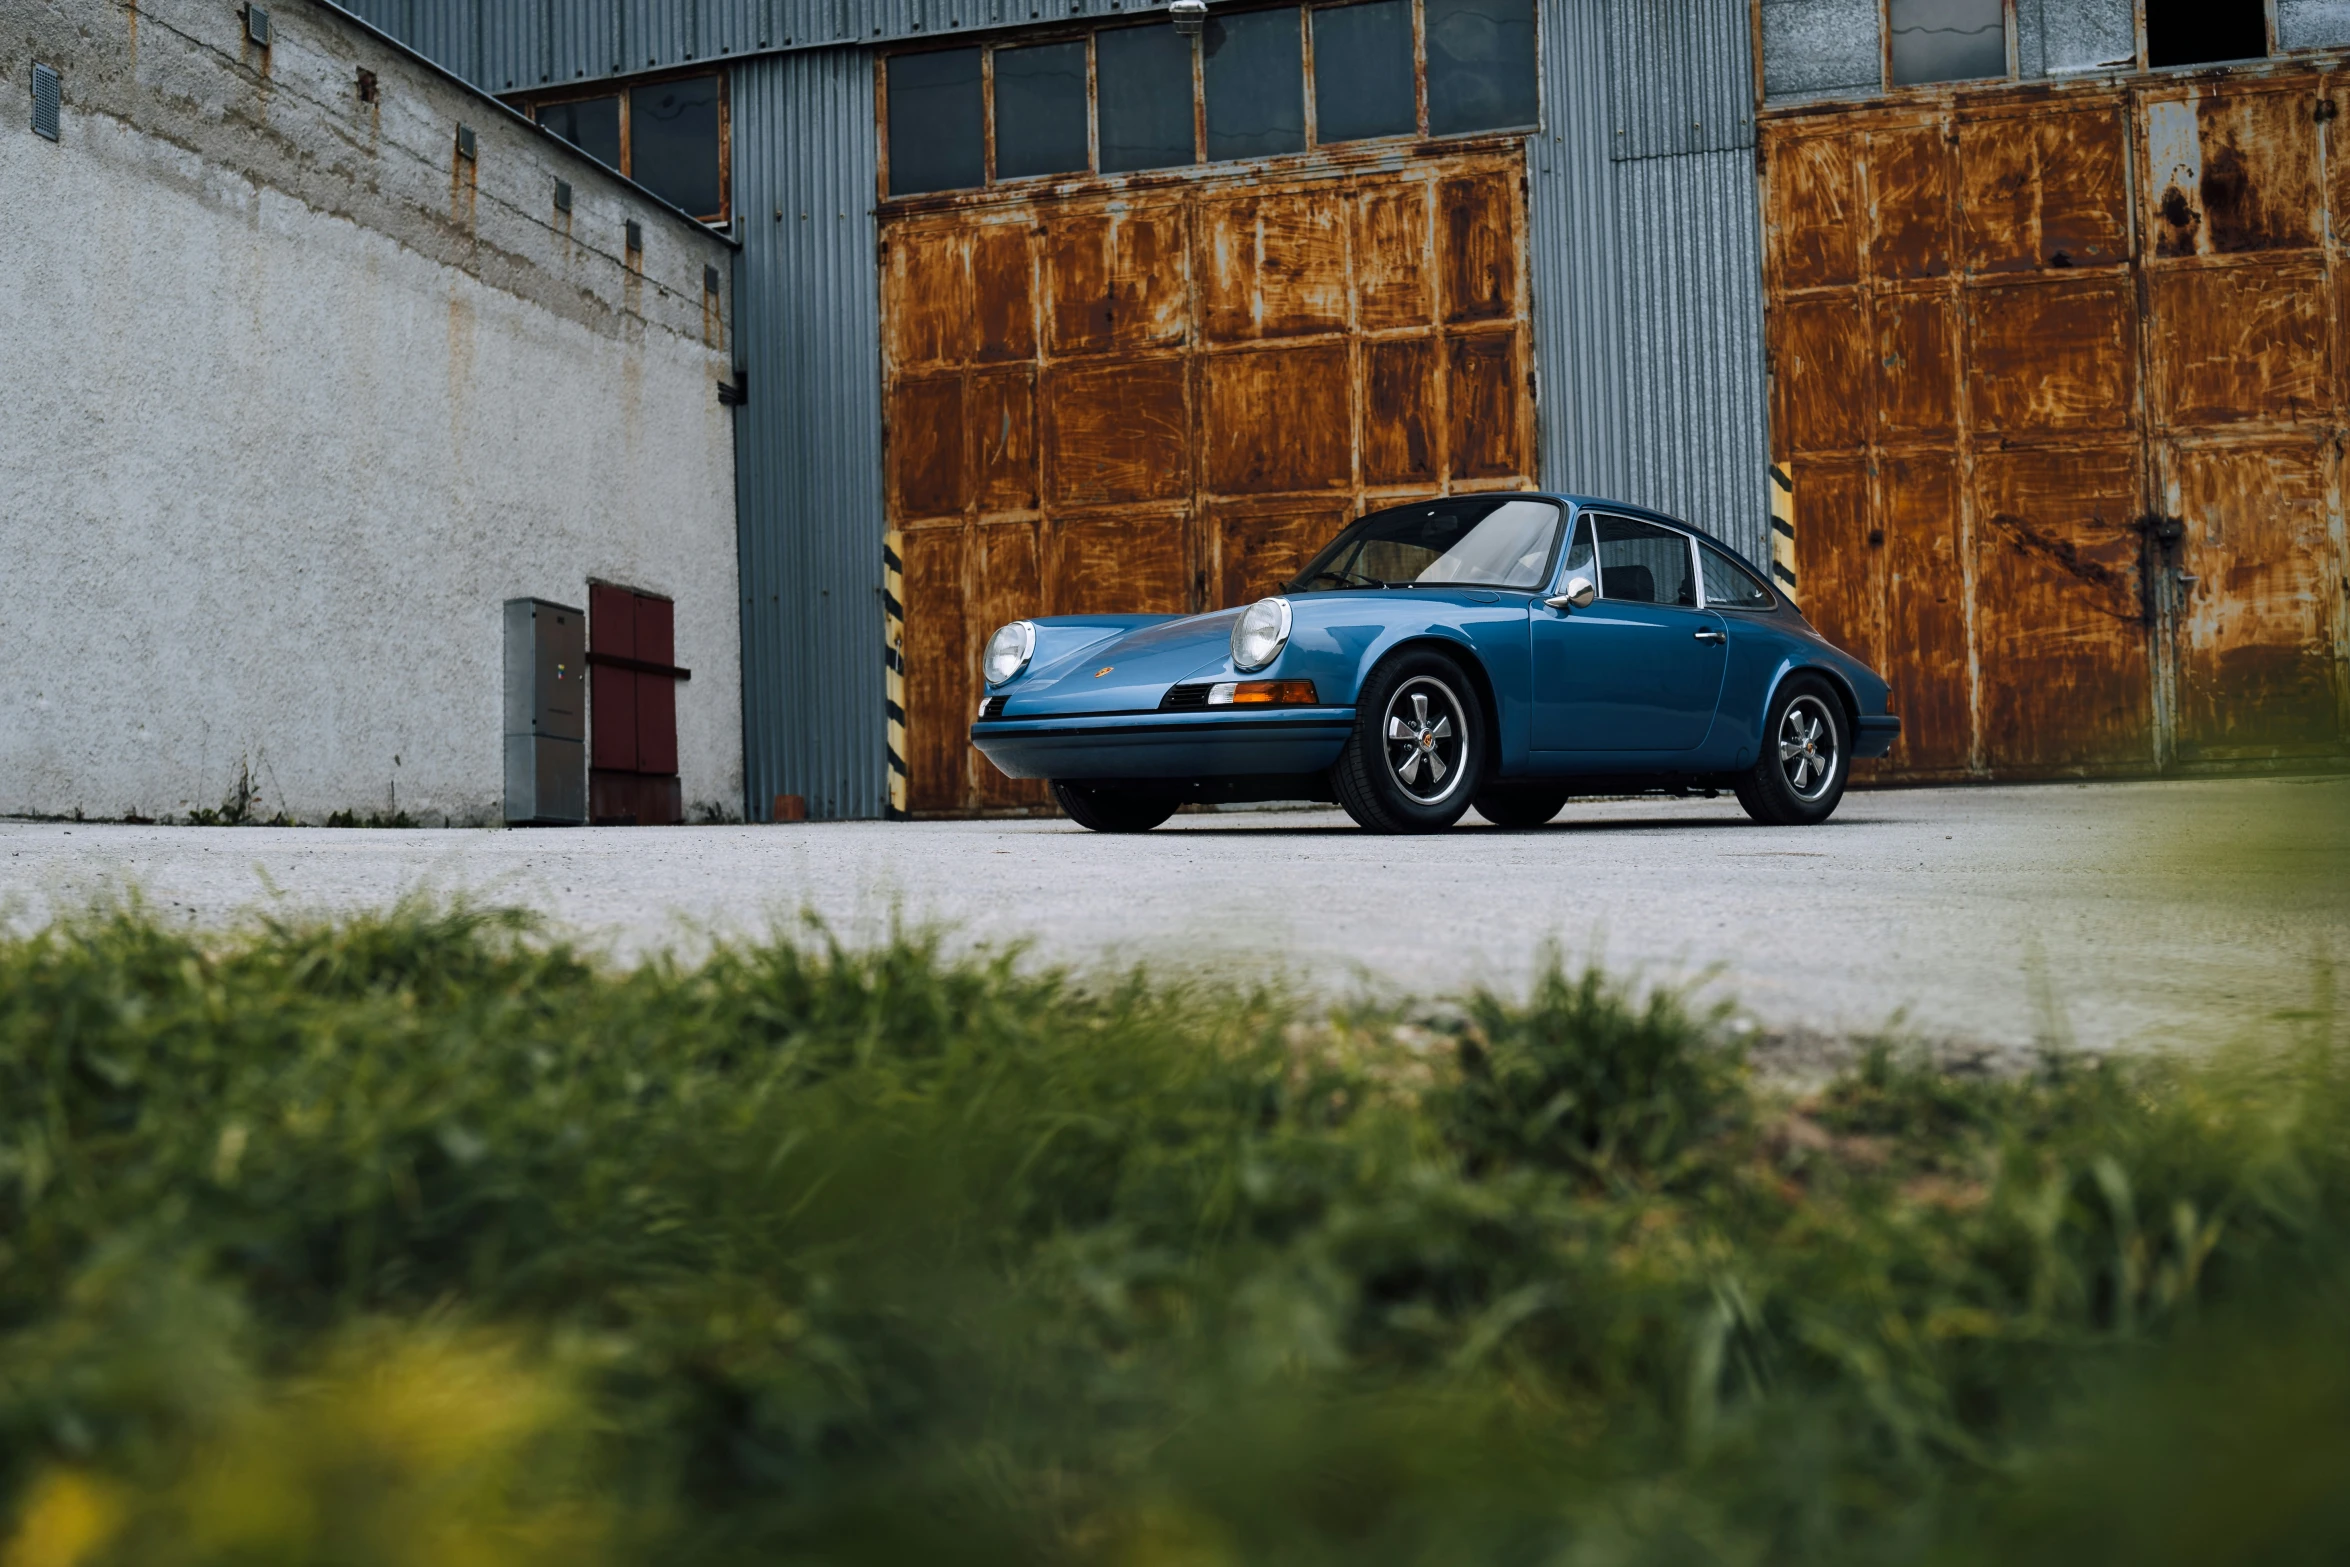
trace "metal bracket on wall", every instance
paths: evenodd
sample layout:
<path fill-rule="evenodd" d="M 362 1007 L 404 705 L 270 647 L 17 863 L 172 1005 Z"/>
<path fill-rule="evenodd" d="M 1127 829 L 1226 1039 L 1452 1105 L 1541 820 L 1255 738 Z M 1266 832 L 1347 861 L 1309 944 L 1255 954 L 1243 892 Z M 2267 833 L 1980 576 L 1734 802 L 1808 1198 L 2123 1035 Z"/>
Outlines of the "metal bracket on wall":
<path fill-rule="evenodd" d="M 747 367 L 735 368 L 733 382 L 721 381 L 717 383 L 719 401 L 722 406 L 738 407 L 748 403 L 748 384 Z"/>

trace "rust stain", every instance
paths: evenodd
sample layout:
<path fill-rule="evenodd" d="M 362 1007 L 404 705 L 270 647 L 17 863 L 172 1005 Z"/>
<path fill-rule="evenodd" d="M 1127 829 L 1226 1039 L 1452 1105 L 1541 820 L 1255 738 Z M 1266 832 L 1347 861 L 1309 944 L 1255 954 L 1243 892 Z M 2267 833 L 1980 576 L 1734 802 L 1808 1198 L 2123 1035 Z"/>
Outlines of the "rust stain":
<path fill-rule="evenodd" d="M 1035 612 L 1182 611 L 1245 601 L 1277 589 L 1350 518 L 1376 506 L 1460 489 L 1528 487 L 1534 478 L 1520 150 L 1479 147 L 1384 167 L 1350 162 L 1325 175 L 1268 181 L 1245 167 L 1182 181 L 885 205 L 881 227 L 888 520 L 905 535 L 909 682 L 910 806 L 923 813 L 1042 807 L 1044 794 L 975 763 L 962 738 L 980 697 L 979 647 L 998 623 Z"/>

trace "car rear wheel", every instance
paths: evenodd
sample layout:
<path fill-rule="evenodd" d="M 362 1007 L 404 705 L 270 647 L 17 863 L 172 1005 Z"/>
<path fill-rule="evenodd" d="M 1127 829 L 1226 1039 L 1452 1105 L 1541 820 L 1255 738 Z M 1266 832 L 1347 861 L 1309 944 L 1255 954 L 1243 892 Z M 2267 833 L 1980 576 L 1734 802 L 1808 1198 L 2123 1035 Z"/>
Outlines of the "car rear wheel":
<path fill-rule="evenodd" d="M 1827 820 L 1837 808 L 1848 779 L 1850 760 L 1849 721 L 1839 695 L 1817 676 L 1791 677 L 1775 696 L 1766 717 L 1761 755 L 1752 769 L 1739 777 L 1734 788 L 1741 805 L 1754 820 L 1771 825 L 1813 825 Z"/>
<path fill-rule="evenodd" d="M 1437 652 L 1408 652 L 1375 669 L 1358 697 L 1355 729 L 1332 772 L 1333 788 L 1346 812 L 1365 830 L 1386 833 L 1438 832 L 1456 823 L 1479 790 L 1485 762 L 1482 710 L 1461 667 Z"/>
<path fill-rule="evenodd" d="M 1473 807 L 1488 822 L 1505 829 L 1528 829 L 1542 826 L 1555 817 L 1571 795 L 1565 788 L 1506 788 L 1490 786 L 1474 798 Z"/>
<path fill-rule="evenodd" d="M 1053 796 L 1067 815 L 1082 826 L 1097 832 L 1130 833 L 1149 831 L 1173 815 L 1177 803 L 1174 799 L 1054 780 L 1051 785 Z"/>

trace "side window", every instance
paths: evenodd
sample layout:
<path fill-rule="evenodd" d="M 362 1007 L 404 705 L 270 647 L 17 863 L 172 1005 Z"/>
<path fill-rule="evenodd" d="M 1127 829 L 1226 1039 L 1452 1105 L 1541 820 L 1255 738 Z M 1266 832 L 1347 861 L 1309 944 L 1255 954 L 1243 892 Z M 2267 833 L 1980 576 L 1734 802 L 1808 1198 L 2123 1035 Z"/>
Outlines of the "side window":
<path fill-rule="evenodd" d="M 1626 518 L 1604 515 L 1596 518 L 1601 596 L 1619 602 L 1696 607 L 1697 600 L 1689 538 L 1671 530 Z"/>
<path fill-rule="evenodd" d="M 1750 573 L 1713 546 L 1700 541 L 1699 547 L 1704 595 L 1707 608 L 1766 609 L 1773 607 L 1774 599 L 1768 589 Z"/>
<path fill-rule="evenodd" d="M 1576 575 L 1593 576 L 1592 518 L 1587 514 L 1578 515 L 1564 558 L 1562 580 Z"/>
<path fill-rule="evenodd" d="M 1414 22 L 1410 0 L 1372 0 L 1312 12 L 1318 143 L 1322 144 L 1415 133 L 1418 125 L 1414 63 Z"/>

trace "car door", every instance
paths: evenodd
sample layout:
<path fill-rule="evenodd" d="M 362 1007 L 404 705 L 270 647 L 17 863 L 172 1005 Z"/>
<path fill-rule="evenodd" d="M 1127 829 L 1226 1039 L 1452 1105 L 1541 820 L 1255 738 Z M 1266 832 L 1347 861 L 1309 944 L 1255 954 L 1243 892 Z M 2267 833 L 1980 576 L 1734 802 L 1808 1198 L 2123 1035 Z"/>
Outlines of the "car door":
<path fill-rule="evenodd" d="M 1533 748 L 1540 753 L 1661 753 L 1693 750 L 1707 738 L 1723 683 L 1726 634 L 1720 616 L 1701 607 L 1694 542 L 1690 536 L 1652 522 L 1606 512 L 1585 512 L 1580 518 L 1558 581 L 1561 589 L 1576 576 L 1590 575 L 1599 595 L 1589 606 L 1558 608 L 1539 603 L 1531 610 L 1530 635 L 1534 683 Z"/>

